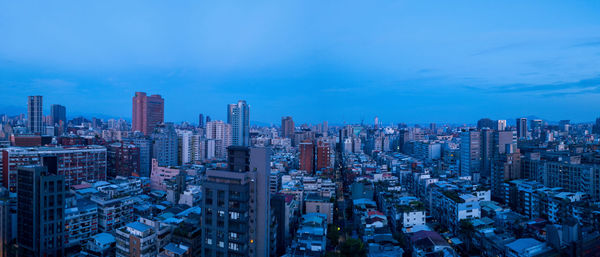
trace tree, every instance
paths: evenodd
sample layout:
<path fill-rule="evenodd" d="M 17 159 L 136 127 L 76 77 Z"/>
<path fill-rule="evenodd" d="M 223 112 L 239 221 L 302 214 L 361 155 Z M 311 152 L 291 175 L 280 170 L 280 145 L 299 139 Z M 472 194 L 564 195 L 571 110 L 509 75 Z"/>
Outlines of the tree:
<path fill-rule="evenodd" d="M 459 231 L 461 236 L 462 234 L 462 239 L 466 246 L 467 251 L 470 251 L 471 241 L 471 239 L 475 231 L 475 228 L 473 224 L 470 220 L 462 219 L 464 220 L 460 220 L 459 227 Z"/>
<path fill-rule="evenodd" d="M 327 237 L 329 240 L 329 241 L 333 247 L 337 247 L 337 246 L 339 242 L 340 233 L 339 232 L 338 227 L 332 224 L 331 223 L 328 227 L 327 233 Z"/>
<path fill-rule="evenodd" d="M 365 257 L 367 254 L 367 250 L 365 247 L 364 243 L 360 240 L 352 238 L 348 238 L 341 246 L 341 256 L 354 257 Z"/>

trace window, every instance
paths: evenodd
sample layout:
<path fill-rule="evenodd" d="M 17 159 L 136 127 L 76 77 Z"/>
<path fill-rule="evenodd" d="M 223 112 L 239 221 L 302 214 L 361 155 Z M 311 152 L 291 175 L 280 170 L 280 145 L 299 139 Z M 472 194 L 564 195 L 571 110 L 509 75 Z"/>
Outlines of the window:
<path fill-rule="evenodd" d="M 230 241 L 229 245 L 229 249 L 231 250 L 238 251 L 239 249 L 239 245 L 236 243 L 231 243 Z"/>
<path fill-rule="evenodd" d="M 240 218 L 240 214 L 237 212 L 229 212 L 230 218 L 230 219 L 234 220 L 238 220 Z"/>

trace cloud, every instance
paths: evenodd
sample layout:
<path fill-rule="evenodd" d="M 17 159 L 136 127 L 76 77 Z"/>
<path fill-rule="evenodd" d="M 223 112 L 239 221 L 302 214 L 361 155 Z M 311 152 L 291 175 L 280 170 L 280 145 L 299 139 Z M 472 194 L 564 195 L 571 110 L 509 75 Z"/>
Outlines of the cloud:
<path fill-rule="evenodd" d="M 600 75 L 597 77 L 570 82 L 559 82 L 548 84 L 527 84 L 521 83 L 497 86 L 492 88 L 489 92 L 498 93 L 539 93 L 545 96 L 568 95 L 592 93 L 596 93 L 600 92 Z"/>
<path fill-rule="evenodd" d="M 475 53 L 470 56 L 476 56 L 483 55 L 492 54 L 509 50 L 529 45 L 526 43 L 510 43 L 512 44 L 508 44 L 490 48 L 485 49 Z"/>

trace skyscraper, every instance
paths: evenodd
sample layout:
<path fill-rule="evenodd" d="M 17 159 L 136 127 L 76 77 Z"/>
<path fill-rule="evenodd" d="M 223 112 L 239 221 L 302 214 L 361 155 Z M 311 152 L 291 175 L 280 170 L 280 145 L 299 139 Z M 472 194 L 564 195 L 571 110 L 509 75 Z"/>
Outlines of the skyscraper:
<path fill-rule="evenodd" d="M 320 139 L 317 143 L 317 152 L 316 157 L 317 155 L 316 168 L 318 170 L 320 170 L 329 168 L 331 163 L 330 158 L 330 145 L 327 141 L 321 140 Z"/>
<path fill-rule="evenodd" d="M 140 131 L 145 135 L 149 135 L 157 125 L 164 122 L 164 99 L 159 95 L 155 95 L 147 96 L 145 92 L 136 92 L 132 100 L 133 104 L 132 113 L 132 131 Z"/>
<path fill-rule="evenodd" d="M 480 171 L 481 159 L 481 133 L 476 130 L 470 130 L 461 132 L 460 157 L 460 176 L 475 176 Z"/>
<path fill-rule="evenodd" d="M 477 128 L 480 129 L 486 128 L 495 129 L 496 125 L 497 127 L 497 122 L 488 118 L 483 118 L 479 120 L 478 120 L 477 124 Z"/>
<path fill-rule="evenodd" d="M 294 134 L 295 127 L 294 122 L 291 116 L 285 116 L 287 117 L 282 117 L 281 124 L 281 136 L 287 138 L 293 138 Z"/>
<path fill-rule="evenodd" d="M 43 130 L 43 126 L 42 119 L 43 121 L 42 100 L 42 96 L 29 96 L 28 98 L 27 127 L 30 133 L 38 134 L 42 134 Z"/>
<path fill-rule="evenodd" d="M 54 104 L 52 105 L 51 106 L 51 112 L 52 124 L 48 124 L 53 126 L 57 126 L 61 129 L 60 133 L 64 132 L 66 128 L 66 121 L 67 123 L 66 114 L 66 107 L 58 104 Z"/>
<path fill-rule="evenodd" d="M 312 141 L 308 140 L 304 141 L 299 144 L 300 152 L 300 162 L 299 166 L 300 170 L 303 170 L 313 174 L 314 171 L 314 161 L 315 157 L 314 150 L 314 145 Z"/>
<path fill-rule="evenodd" d="M 231 146 L 232 142 L 231 129 L 231 125 L 223 122 L 224 121 L 211 121 L 206 123 L 206 138 L 215 140 L 215 151 L 214 153 L 216 158 L 225 158 L 227 151 L 227 147 Z"/>
<path fill-rule="evenodd" d="M 228 107 L 227 123 L 231 125 L 232 137 L 232 145 L 239 146 L 249 146 L 250 141 L 249 132 L 249 108 L 247 104 L 244 100 L 240 100 L 237 104 L 229 104 Z"/>
<path fill-rule="evenodd" d="M 205 123 L 204 122 L 204 116 L 203 114 L 199 114 L 199 118 L 198 121 L 199 119 L 198 127 L 203 128 Z"/>
<path fill-rule="evenodd" d="M 527 138 L 527 131 L 528 133 L 527 125 L 527 118 L 518 118 L 516 121 L 517 132 L 517 136 L 519 139 L 523 138 Z"/>
<path fill-rule="evenodd" d="M 18 233 L 17 239 L 19 256 L 64 256 L 65 228 L 65 217 L 64 213 L 66 188 L 64 176 L 52 173 L 52 169 L 56 169 L 57 163 L 56 157 L 44 160 L 48 167 L 38 166 L 23 166 L 18 169 L 18 189 L 17 193 Z"/>
<path fill-rule="evenodd" d="M 600 117 L 598 118 L 596 118 L 595 126 L 593 128 L 593 133 L 598 134 L 600 134 Z"/>
<path fill-rule="evenodd" d="M 204 257 L 227 256 L 257 256 L 264 257 L 269 256 L 270 242 L 270 206 L 269 202 L 270 196 L 269 188 L 270 166 L 270 158 L 271 152 L 269 148 L 251 148 L 239 146 L 228 147 L 228 170 L 207 170 L 202 186 L 203 194 L 201 205 L 202 213 L 201 226 L 203 230 L 201 243 Z"/>
<path fill-rule="evenodd" d="M 178 137 L 175 131 L 174 127 L 172 123 L 165 123 L 157 126 L 152 134 L 153 144 L 153 158 L 158 160 L 160 166 L 178 166 Z"/>
<path fill-rule="evenodd" d="M 504 131 L 506 128 L 506 120 L 498 120 L 497 123 L 497 130 L 500 131 Z"/>

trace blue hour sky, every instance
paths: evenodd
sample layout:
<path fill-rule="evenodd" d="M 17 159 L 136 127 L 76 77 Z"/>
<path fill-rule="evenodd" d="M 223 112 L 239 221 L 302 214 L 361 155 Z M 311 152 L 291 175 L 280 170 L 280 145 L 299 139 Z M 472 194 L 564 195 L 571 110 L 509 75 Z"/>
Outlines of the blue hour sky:
<path fill-rule="evenodd" d="M 376 115 L 385 124 L 396 122 L 418 123 L 433 122 L 472 123 L 480 118 L 511 119 L 520 116 L 534 115 L 551 120 L 589 121 L 600 115 L 600 1 L 294 1 L 54 1 L 50 2 L 0 1 L 0 113 L 16 114 L 26 111 L 26 95 L 43 95 L 46 111 L 52 103 L 66 104 L 68 115 L 98 115 L 131 118 L 131 98 L 136 90 L 165 97 L 165 117 L 167 121 L 196 121 L 198 113 L 208 114 L 215 119 L 225 119 L 226 104 L 245 98 L 251 106 L 251 120 L 277 124 L 282 116 L 292 115 L 297 122 L 372 122 Z"/>

